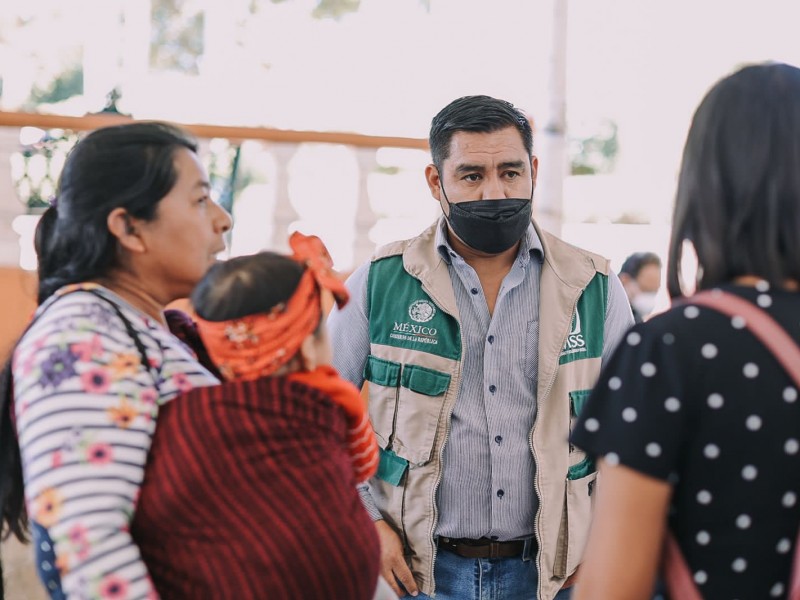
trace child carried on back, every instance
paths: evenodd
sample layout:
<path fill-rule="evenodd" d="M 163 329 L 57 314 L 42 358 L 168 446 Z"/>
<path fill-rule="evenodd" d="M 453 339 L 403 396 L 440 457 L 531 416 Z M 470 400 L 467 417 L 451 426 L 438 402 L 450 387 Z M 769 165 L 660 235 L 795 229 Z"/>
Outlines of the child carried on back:
<path fill-rule="evenodd" d="M 320 239 L 296 233 L 291 236 L 292 258 L 267 251 L 214 265 L 191 295 L 199 332 L 208 354 L 226 380 L 222 385 L 191 390 L 162 407 L 132 530 L 162 598 L 373 598 L 378 580 L 380 548 L 374 525 L 361 505 L 355 485 L 374 474 L 378 461 L 377 446 L 360 392 L 330 366 L 331 351 L 324 324 L 323 294 L 330 292 L 341 307 L 348 299 L 346 287 L 331 271 L 332 261 Z"/>

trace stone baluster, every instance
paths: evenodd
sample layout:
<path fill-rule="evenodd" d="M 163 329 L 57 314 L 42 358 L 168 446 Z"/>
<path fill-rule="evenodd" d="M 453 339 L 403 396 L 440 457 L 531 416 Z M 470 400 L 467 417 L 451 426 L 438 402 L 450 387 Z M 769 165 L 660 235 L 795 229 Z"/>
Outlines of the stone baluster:
<path fill-rule="evenodd" d="M 299 215 L 292 204 L 289 189 L 289 174 L 288 165 L 298 149 L 297 144 L 289 143 L 278 143 L 269 145 L 275 159 L 276 167 L 275 204 L 273 219 L 273 231 L 271 243 L 269 249 L 278 252 L 288 252 L 288 234 L 290 225 L 299 219 Z"/>
<path fill-rule="evenodd" d="M 359 181 L 358 196 L 355 220 L 356 229 L 355 234 L 353 258 L 353 266 L 356 267 L 368 259 L 373 253 L 375 245 L 369 238 L 369 232 L 377 221 L 377 216 L 371 206 L 368 187 L 368 178 L 377 165 L 376 148 L 363 147 L 354 149 L 359 169 Z"/>
<path fill-rule="evenodd" d="M 12 177 L 10 159 L 12 154 L 20 150 L 19 129 L 15 127 L 0 127 L 0 265 L 18 267 L 20 254 L 19 235 L 14 231 L 12 224 L 17 217 L 26 213 L 26 208 L 17 196 Z"/>

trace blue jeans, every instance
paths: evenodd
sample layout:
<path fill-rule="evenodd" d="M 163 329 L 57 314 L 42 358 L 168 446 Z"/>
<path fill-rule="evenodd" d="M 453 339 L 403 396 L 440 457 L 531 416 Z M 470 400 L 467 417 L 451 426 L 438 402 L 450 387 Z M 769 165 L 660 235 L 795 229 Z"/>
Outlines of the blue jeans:
<path fill-rule="evenodd" d="M 439 550 L 436 557 L 435 570 L 436 593 L 435 600 L 537 600 L 538 575 L 535 558 L 523 560 L 523 557 L 488 559 L 478 559 L 464 558 L 445 550 Z M 559 591 L 555 600 L 568 600 L 571 596 L 571 589 Z M 421 593 L 414 597 L 418 600 L 431 600 L 430 596 Z M 404 599 L 412 599 L 411 595 L 405 595 Z"/>

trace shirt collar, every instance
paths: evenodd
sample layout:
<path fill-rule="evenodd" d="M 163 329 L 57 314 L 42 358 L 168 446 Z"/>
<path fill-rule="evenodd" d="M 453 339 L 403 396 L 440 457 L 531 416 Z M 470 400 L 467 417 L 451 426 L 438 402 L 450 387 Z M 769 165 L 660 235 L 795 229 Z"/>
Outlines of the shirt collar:
<path fill-rule="evenodd" d="M 541 241 L 532 224 L 530 224 L 521 240 L 517 258 L 521 267 L 526 267 L 529 261 L 534 257 L 541 263 L 544 258 L 544 250 Z M 435 235 L 435 245 L 440 254 L 447 264 L 452 264 L 452 259 L 458 255 L 449 243 L 446 233 L 446 220 L 444 216 L 440 216 L 438 222 Z"/>

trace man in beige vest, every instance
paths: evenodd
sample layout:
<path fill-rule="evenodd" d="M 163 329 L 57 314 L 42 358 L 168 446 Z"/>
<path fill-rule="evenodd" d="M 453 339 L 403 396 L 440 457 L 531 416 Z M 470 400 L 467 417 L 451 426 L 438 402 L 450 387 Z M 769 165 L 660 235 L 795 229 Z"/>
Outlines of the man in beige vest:
<path fill-rule="evenodd" d="M 329 317 L 336 365 L 343 376 L 359 386 L 368 380 L 370 416 L 381 451 L 380 471 L 361 491 L 362 501 L 376 523 L 382 545 L 382 573 L 398 594 L 441 600 L 483 599 L 504 600 L 568 598 L 588 531 L 596 476 L 593 461 L 568 443 L 568 433 L 605 360 L 632 321 L 627 297 L 605 258 L 573 247 L 536 227 L 530 219 L 537 166 L 529 121 L 510 103 L 485 96 L 469 96 L 450 103 L 433 120 L 430 135 L 432 162 L 424 172 L 432 194 L 444 215 L 418 237 L 384 246 L 348 279 L 352 303 Z"/>

